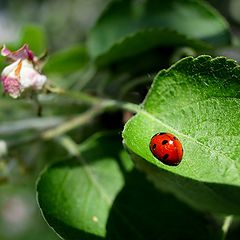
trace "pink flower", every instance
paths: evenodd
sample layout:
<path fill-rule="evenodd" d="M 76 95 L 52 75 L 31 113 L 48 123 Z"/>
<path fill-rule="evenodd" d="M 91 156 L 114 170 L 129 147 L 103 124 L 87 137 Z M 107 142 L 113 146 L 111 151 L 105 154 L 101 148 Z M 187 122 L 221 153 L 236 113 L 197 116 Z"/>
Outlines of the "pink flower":
<path fill-rule="evenodd" d="M 19 97 L 25 90 L 30 89 L 37 91 L 37 90 L 41 90 L 46 82 L 47 78 L 46 76 L 41 74 L 37 69 L 38 65 L 38 58 L 32 54 L 32 50 L 31 52 L 26 44 L 23 47 L 16 51 L 12 52 L 4 46 L 1 51 L 1 55 L 6 57 L 13 62 L 9 65 L 3 69 L 1 76 L 1 80 L 3 84 L 4 90 L 7 93 L 12 97 L 15 98 Z"/>

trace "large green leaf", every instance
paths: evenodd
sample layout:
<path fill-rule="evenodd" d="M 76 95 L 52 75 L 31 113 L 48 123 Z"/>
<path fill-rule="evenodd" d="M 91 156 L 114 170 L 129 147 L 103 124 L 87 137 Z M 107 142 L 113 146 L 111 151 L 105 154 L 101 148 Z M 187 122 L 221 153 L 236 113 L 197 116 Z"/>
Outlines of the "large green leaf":
<path fill-rule="evenodd" d="M 43 172 L 37 186 L 38 194 L 38 200 L 44 216 L 50 225 L 63 237 L 69 239 L 94 239 L 98 236 L 103 238 L 106 234 L 106 226 L 109 212 L 115 197 L 124 185 L 124 179 L 120 169 L 119 162 L 123 155 L 124 155 L 119 137 L 111 136 L 97 136 L 88 141 L 84 144 L 80 146 L 81 152 L 81 157 L 70 159 L 56 163 Z"/>
<path fill-rule="evenodd" d="M 150 49 L 153 49 L 158 46 L 165 47 L 176 47 L 187 46 L 191 47 L 195 49 L 210 49 L 209 45 L 201 41 L 192 38 L 188 38 L 184 35 L 178 33 L 178 32 L 167 29 L 155 28 L 140 30 L 133 34 L 130 34 L 120 41 L 116 43 L 104 53 L 98 57 L 97 62 L 101 64 L 101 65 L 118 60 L 120 60 L 126 57 L 131 57 L 137 55 Z"/>
<path fill-rule="evenodd" d="M 161 193 L 156 191 L 155 187 L 146 180 L 144 176 L 134 169 L 132 171 L 132 164 L 126 152 L 123 151 L 120 136 L 101 134 L 92 138 L 80 146 L 81 153 L 81 157 L 62 161 L 52 165 L 43 172 L 37 185 L 39 205 L 45 218 L 51 227 L 65 239 L 124 239 L 177 239 L 181 238 L 188 239 L 211 239 L 219 239 L 220 234 L 220 230 L 203 215 L 193 210 L 183 203 L 179 202 L 172 196 Z"/>
<path fill-rule="evenodd" d="M 220 57 L 213 59 L 209 56 L 201 56 L 195 59 L 191 57 L 183 59 L 169 69 L 161 71 L 156 77 L 150 91 L 137 115 L 126 124 L 123 134 L 125 144 L 134 153 L 137 164 L 153 178 L 158 186 L 172 192 L 194 206 L 203 209 L 234 214 L 240 214 L 240 130 L 239 126 L 240 112 L 240 69 L 235 61 Z M 183 144 L 184 152 L 183 160 L 179 166 L 173 167 L 164 165 L 154 157 L 149 149 L 150 138 L 157 132 L 170 132 L 177 136 Z M 137 156 L 142 157 L 144 161 Z"/>
<path fill-rule="evenodd" d="M 136 1 L 122 1 L 113 2 L 100 18 L 92 30 L 88 39 L 88 43 L 90 54 L 93 58 L 97 58 L 106 55 L 111 59 L 114 52 L 114 58 L 126 56 L 130 56 L 138 52 L 142 52 L 154 47 L 161 46 L 187 45 L 193 47 L 199 48 L 200 46 L 204 48 L 203 43 L 194 39 L 202 40 L 215 45 L 224 45 L 229 43 L 230 37 L 228 26 L 222 17 L 209 6 L 201 1 L 189 0 L 171 0 L 169 1 L 149 0 L 144 3 L 136 3 Z M 115 54 L 118 52 L 119 56 Z"/>

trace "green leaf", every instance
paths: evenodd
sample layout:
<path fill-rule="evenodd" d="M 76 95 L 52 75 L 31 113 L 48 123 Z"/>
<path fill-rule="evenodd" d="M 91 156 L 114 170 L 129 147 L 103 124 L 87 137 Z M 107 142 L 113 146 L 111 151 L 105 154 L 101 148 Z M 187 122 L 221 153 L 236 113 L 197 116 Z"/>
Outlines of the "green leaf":
<path fill-rule="evenodd" d="M 19 47 L 26 43 L 28 44 L 30 49 L 34 52 L 35 55 L 39 55 L 45 52 L 47 48 L 47 40 L 44 28 L 38 25 L 26 25 L 22 30 L 20 39 L 19 43 Z"/>
<path fill-rule="evenodd" d="M 123 174 L 121 173 L 119 160 L 129 160 L 127 154 L 122 150 L 120 137 L 113 136 L 102 136 L 100 135 L 91 139 L 84 144 L 80 146 L 81 152 L 81 156 L 54 164 L 43 172 L 37 186 L 39 204 L 44 216 L 50 225 L 63 237 L 69 239 L 95 239 L 94 236 L 104 237 L 106 234 L 106 226 L 109 212 L 113 203 L 114 199 L 123 186 L 124 182 Z"/>
<path fill-rule="evenodd" d="M 201 1 L 191 0 L 176 0 L 164 1 L 150 0 L 140 4 L 133 1 L 114 1 L 106 10 L 95 25 L 90 34 L 88 41 L 88 45 L 90 54 L 93 58 L 97 58 L 111 51 L 120 53 L 119 57 L 129 55 L 158 46 L 187 45 L 194 47 L 196 45 L 204 47 L 203 43 L 199 40 L 207 41 L 205 42 L 216 45 L 224 45 L 229 44 L 230 38 L 229 27 L 222 17 L 208 5 Z M 198 44 L 196 39 L 199 39 Z M 195 39 L 194 41 L 190 39 Z"/>
<path fill-rule="evenodd" d="M 148 50 L 158 46 L 165 47 L 174 47 L 189 46 L 195 49 L 210 49 L 209 45 L 201 41 L 194 39 L 188 38 L 184 35 L 178 33 L 178 32 L 167 29 L 153 28 L 152 29 L 140 30 L 137 32 L 129 35 L 120 41 L 116 43 L 109 49 L 100 55 L 97 60 L 99 64 L 103 65 L 113 61 L 118 60 L 125 58 L 134 56 L 141 53 L 145 52 Z"/>
<path fill-rule="evenodd" d="M 177 201 L 174 197 L 158 192 L 153 185 L 146 180 L 144 176 L 135 169 L 132 170 L 132 164 L 126 153 L 122 150 L 121 139 L 117 136 L 104 134 L 95 136 L 80 146 L 81 153 L 81 157 L 56 163 L 44 171 L 38 183 L 38 199 L 43 215 L 52 228 L 65 239 L 128 239 L 157 239 L 179 239 L 179 235 L 187 239 L 219 239 L 220 231 L 215 225 L 199 212 L 193 210 L 183 203 Z"/>
<path fill-rule="evenodd" d="M 88 62 L 89 59 L 88 54 L 85 47 L 81 45 L 76 45 L 78 46 L 71 46 L 70 48 L 62 50 L 51 55 L 45 67 L 44 66 L 44 71 L 47 73 L 68 74 L 70 74 L 76 71 L 78 71 L 85 67 Z"/>
<path fill-rule="evenodd" d="M 133 153 L 139 167 L 150 174 L 159 187 L 169 191 L 194 206 L 205 210 L 214 211 L 230 214 L 240 214 L 240 146 L 239 142 L 240 134 L 239 122 L 240 116 L 240 80 L 240 68 L 235 61 L 227 59 L 223 57 L 213 58 L 209 56 L 201 56 L 195 59 L 191 57 L 183 59 L 167 70 L 163 70 L 157 75 L 151 88 L 138 114 L 126 124 L 123 134 L 125 144 Z M 150 138 L 158 132 L 169 132 L 177 136 L 183 144 L 184 152 L 183 160 L 178 167 L 172 167 L 164 165 L 154 157 L 149 149 Z M 141 160 L 138 156 L 146 160 Z"/>

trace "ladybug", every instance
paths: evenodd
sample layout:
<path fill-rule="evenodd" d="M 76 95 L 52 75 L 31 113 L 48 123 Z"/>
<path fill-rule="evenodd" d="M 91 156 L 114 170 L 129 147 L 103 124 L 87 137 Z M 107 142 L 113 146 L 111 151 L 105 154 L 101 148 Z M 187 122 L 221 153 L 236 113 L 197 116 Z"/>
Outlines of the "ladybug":
<path fill-rule="evenodd" d="M 183 150 L 182 145 L 178 138 L 173 135 L 174 134 L 162 132 L 156 134 L 151 138 L 150 145 L 150 149 L 153 155 L 159 160 L 163 163 L 170 166 L 176 166 L 181 162 L 183 154 Z"/>

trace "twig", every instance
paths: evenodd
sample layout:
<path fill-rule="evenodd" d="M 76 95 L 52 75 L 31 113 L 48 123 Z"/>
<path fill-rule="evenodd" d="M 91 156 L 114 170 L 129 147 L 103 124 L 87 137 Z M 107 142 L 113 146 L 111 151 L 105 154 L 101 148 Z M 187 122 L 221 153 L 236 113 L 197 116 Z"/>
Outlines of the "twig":
<path fill-rule="evenodd" d="M 71 156 L 79 156 L 79 150 L 78 146 L 71 138 L 67 136 L 63 136 L 58 139 L 58 141 L 67 151 Z"/>
<path fill-rule="evenodd" d="M 93 96 L 86 93 L 69 91 L 65 90 L 61 88 L 57 88 L 50 86 L 48 86 L 46 87 L 49 92 L 57 94 L 66 96 L 71 98 L 77 101 L 85 102 L 86 104 L 93 105 L 101 105 L 106 107 L 107 108 L 123 109 L 128 110 L 132 112 L 138 112 L 139 108 L 140 107 L 136 104 L 126 102 L 122 102 L 117 100 L 110 99 L 106 99 Z"/>
<path fill-rule="evenodd" d="M 61 88 L 54 88 L 47 85 L 47 90 L 50 92 L 70 97 L 76 101 L 80 101 L 88 104 L 94 107 L 78 116 L 77 116 L 70 120 L 64 122 L 53 128 L 49 129 L 30 137 L 26 139 L 21 139 L 13 142 L 8 143 L 8 147 L 17 147 L 23 144 L 30 143 L 37 140 L 49 140 L 58 137 L 75 128 L 82 125 L 87 123 L 93 119 L 96 116 L 104 111 L 111 109 L 122 109 L 127 110 L 133 112 L 138 112 L 140 108 L 138 105 L 126 102 L 117 101 L 117 100 L 99 98 L 85 93 L 79 92 L 75 92 L 67 91 Z"/>
<path fill-rule="evenodd" d="M 78 116 L 61 124 L 54 128 L 45 131 L 40 134 L 40 138 L 44 140 L 48 140 L 59 136 L 77 127 L 89 122 L 92 118 L 101 113 L 104 110 L 101 108 L 97 108 L 95 107 Z"/>

